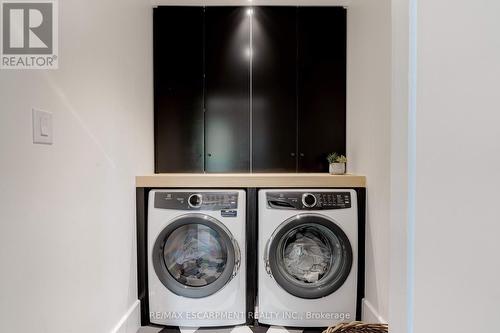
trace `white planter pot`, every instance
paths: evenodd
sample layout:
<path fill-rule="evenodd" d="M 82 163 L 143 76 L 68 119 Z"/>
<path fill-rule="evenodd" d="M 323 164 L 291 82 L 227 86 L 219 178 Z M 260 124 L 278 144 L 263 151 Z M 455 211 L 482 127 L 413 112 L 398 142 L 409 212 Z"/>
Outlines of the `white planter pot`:
<path fill-rule="evenodd" d="M 346 164 L 344 163 L 331 163 L 329 166 L 329 173 L 334 175 L 338 175 L 345 174 L 346 170 Z"/>

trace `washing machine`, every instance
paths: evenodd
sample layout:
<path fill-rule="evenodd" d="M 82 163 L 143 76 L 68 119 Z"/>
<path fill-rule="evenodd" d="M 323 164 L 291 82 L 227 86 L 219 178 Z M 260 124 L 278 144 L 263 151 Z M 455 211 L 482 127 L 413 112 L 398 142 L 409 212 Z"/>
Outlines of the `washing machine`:
<path fill-rule="evenodd" d="M 149 193 L 148 216 L 148 253 L 149 257 L 148 278 L 150 321 L 155 324 L 191 327 L 206 327 L 245 324 L 246 318 L 245 225 L 246 215 L 245 190 L 190 190 L 153 190 Z"/>
<path fill-rule="evenodd" d="M 356 191 L 349 189 L 280 189 L 280 190 L 259 190 L 259 215 L 258 248 L 259 252 L 258 279 L 258 321 L 263 324 L 298 327 L 326 327 L 336 323 L 356 320 L 357 274 L 358 216 Z"/>

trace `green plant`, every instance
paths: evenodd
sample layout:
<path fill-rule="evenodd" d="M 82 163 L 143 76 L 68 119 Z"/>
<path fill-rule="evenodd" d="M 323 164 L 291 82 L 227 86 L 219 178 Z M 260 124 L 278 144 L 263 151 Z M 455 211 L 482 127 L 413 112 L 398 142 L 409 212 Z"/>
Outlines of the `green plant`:
<path fill-rule="evenodd" d="M 342 155 L 340 155 L 337 159 L 337 163 L 347 163 L 347 159 L 346 156 Z"/>
<path fill-rule="evenodd" d="M 346 156 L 342 155 L 337 154 L 339 153 L 334 152 L 327 155 L 327 160 L 329 164 L 336 163 L 346 163 L 347 161 L 347 160 Z"/>
<path fill-rule="evenodd" d="M 327 160 L 329 164 L 335 163 L 338 157 L 338 154 L 334 152 L 327 155 Z"/>

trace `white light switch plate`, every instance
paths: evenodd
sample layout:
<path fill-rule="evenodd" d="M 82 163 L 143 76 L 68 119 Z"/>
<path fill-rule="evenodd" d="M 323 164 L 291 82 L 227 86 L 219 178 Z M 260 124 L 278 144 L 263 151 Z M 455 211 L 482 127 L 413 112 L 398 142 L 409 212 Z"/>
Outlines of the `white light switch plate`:
<path fill-rule="evenodd" d="M 52 112 L 43 111 L 38 109 L 32 109 L 33 127 L 33 143 L 38 144 L 53 144 L 53 131 Z"/>

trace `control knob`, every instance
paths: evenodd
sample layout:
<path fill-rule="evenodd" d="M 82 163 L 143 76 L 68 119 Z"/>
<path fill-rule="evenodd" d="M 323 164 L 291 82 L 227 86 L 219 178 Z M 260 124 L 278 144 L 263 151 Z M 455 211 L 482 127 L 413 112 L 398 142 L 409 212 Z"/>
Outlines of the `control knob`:
<path fill-rule="evenodd" d="M 202 201 L 202 195 L 200 194 L 193 194 L 189 196 L 188 201 L 189 206 L 193 208 L 197 208 L 201 207 Z"/>
<path fill-rule="evenodd" d="M 313 194 L 309 193 L 304 193 L 302 197 L 302 202 L 305 207 L 311 208 L 315 206 L 317 202 L 316 198 Z"/>

